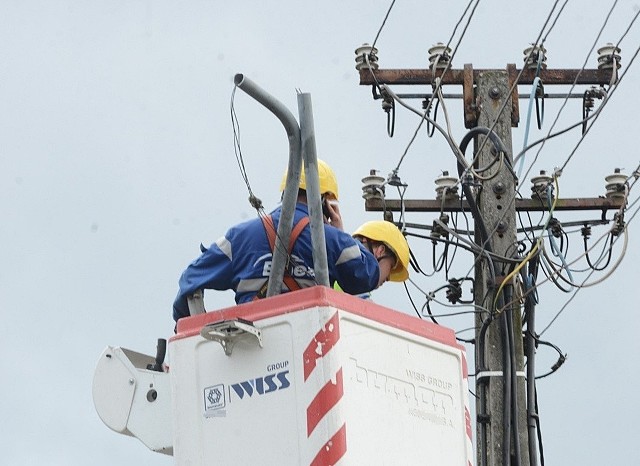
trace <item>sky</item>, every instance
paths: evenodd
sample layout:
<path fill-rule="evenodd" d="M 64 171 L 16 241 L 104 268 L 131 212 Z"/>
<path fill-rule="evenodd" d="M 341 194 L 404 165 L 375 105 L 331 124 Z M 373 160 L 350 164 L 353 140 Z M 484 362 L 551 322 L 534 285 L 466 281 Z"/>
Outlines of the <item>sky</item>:
<path fill-rule="evenodd" d="M 0 413 L 5 420 L 0 439 L 1 463 L 9 465 L 169 465 L 173 459 L 150 451 L 136 439 L 116 434 L 103 425 L 93 406 L 91 388 L 96 361 L 107 344 L 153 355 L 157 338 L 173 335 L 171 308 L 181 270 L 199 254 L 199 243 L 210 244 L 235 223 L 255 217 L 235 155 L 230 110 L 234 74 L 243 73 L 297 115 L 296 89 L 312 94 L 317 153 L 333 167 L 338 177 L 345 229 L 352 231 L 363 221 L 381 218 L 379 213 L 365 211 L 360 180 L 375 168 L 385 177 L 407 152 L 398 174 L 407 185 L 405 199 L 434 199 L 435 179 L 444 171 L 455 172 L 455 157 L 440 134 L 429 138 L 423 127 L 410 145 L 419 120 L 413 113 L 397 107 L 394 137 L 387 136 L 386 117 L 368 87 L 359 85 L 354 49 L 375 40 L 391 1 L 255 2 L 129 0 L 0 1 L 0 267 L 0 306 L 5 328 L 0 343 Z M 602 283 L 580 289 L 574 296 L 547 283 L 538 289 L 538 324 L 544 337 L 569 356 L 559 371 L 538 381 L 538 399 L 546 464 L 633 465 L 640 456 L 636 356 L 640 350 L 636 296 L 640 250 L 633 204 L 627 215 L 629 239 L 626 250 L 616 243 L 610 266 L 587 281 L 610 274 Z M 559 182 L 560 197 L 596 197 L 605 195 L 605 177 L 620 167 L 628 176 L 638 167 L 636 102 L 640 79 L 640 63 L 629 64 L 640 43 L 640 29 L 636 23 L 620 44 L 623 79 L 581 145 L 579 128 L 547 142 L 532 167 L 532 175 L 567 163 Z M 509 62 L 521 67 L 524 49 L 537 39 L 554 2 L 480 0 L 461 40 L 469 12 L 457 30 L 452 44 L 460 43 L 453 60 L 453 68 L 504 69 Z M 569 1 L 546 38 L 549 69 L 596 68 L 597 48 L 608 42 L 618 43 L 640 6 L 638 2 L 622 0 L 587 6 L 583 2 Z M 397 1 L 376 41 L 381 68 L 427 68 L 429 47 L 449 40 L 468 2 Z M 251 188 L 268 210 L 277 206 L 279 183 L 288 158 L 287 134 L 274 116 L 240 90 L 234 96 L 242 154 Z M 402 285 L 387 283 L 372 296 L 378 304 L 416 315 Z M 413 273 L 409 291 L 419 307 L 426 301 L 420 291 L 435 290 L 446 282 L 441 271 L 429 277 Z M 564 101 L 547 99 L 542 130 L 531 124 L 529 142 L 546 136 Z M 445 99 L 455 141 L 465 136 L 461 99 Z M 556 130 L 581 120 L 581 99 L 571 99 L 563 109 Z M 432 263 L 431 241 L 410 238 L 410 245 L 427 271 Z M 520 99 L 521 124 L 512 130 L 514 153 L 523 147 L 528 100 Z M 233 305 L 233 292 L 207 293 L 205 303 L 209 311 Z M 459 331 L 474 325 L 470 313 L 454 318 L 439 318 L 440 323 Z M 543 375 L 558 358 L 553 349 L 540 347 L 537 366 Z M 557 214 L 561 222 L 599 218 L 599 211 Z M 473 260 L 462 250 L 456 254 L 454 269 L 467 274 Z M 580 233 L 570 235 L 568 258 L 583 252 Z M 405 221 L 431 225 L 434 215 L 408 213 Z M 429 88 L 398 88 L 396 93 L 427 92 Z M 593 227 L 593 241 L 606 233 L 606 227 Z M 601 27 L 613 3 L 615 8 L 599 38 Z M 447 307 L 433 304 L 434 312 L 451 312 Z M 629 204 L 638 198 L 638 188 L 630 191 Z M 527 197 L 530 183 L 524 178 L 522 193 Z M 546 92 L 568 91 L 548 85 Z M 442 107 L 437 122 L 445 125 Z M 581 284 L 587 273 L 576 274 Z M 408 103 L 420 109 L 419 99 Z M 461 93 L 453 86 L 444 92 Z"/>

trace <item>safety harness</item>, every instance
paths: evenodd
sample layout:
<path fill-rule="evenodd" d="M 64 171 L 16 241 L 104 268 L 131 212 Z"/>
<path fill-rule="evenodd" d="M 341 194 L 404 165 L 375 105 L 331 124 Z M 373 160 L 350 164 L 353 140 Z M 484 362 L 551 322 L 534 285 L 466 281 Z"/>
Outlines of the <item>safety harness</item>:
<path fill-rule="evenodd" d="M 271 215 L 261 217 L 262 221 L 272 253 L 272 256 L 275 252 L 276 229 Z M 306 226 L 309 224 L 309 217 L 305 216 L 299 220 L 292 230 L 287 251 L 289 257 L 297 239 Z M 283 281 L 289 291 L 293 291 L 301 289 L 301 287 L 297 281 L 291 276 L 285 267 Z M 254 297 L 253 300 L 261 299 L 266 297 L 268 285 L 268 278 L 263 285 L 258 291 Z"/>

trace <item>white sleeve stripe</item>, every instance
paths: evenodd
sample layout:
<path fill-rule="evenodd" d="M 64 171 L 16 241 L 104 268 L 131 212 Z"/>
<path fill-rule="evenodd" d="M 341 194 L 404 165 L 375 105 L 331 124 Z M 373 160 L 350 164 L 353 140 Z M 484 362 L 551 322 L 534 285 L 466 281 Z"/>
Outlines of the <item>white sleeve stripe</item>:
<path fill-rule="evenodd" d="M 232 260 L 232 247 L 230 242 L 224 236 L 220 238 L 215 243 L 218 247 L 229 259 L 230 260 Z"/>
<path fill-rule="evenodd" d="M 246 292 L 257 291 L 264 285 L 268 278 L 257 278 L 255 279 L 245 279 L 240 281 L 236 289 L 236 292 Z"/>
<path fill-rule="evenodd" d="M 343 250 L 340 255 L 335 265 L 339 265 L 341 264 L 357 258 L 360 258 L 361 254 L 360 248 L 357 244 L 356 244 Z"/>

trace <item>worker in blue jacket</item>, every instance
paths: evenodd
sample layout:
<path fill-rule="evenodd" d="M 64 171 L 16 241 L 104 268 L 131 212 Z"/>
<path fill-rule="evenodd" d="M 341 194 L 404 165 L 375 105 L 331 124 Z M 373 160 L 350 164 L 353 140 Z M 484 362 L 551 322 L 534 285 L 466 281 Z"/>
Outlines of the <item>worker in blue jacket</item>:
<path fill-rule="evenodd" d="M 268 217 L 249 220 L 233 227 L 192 262 L 182 274 L 179 281 L 179 291 L 173 306 L 174 321 L 189 315 L 188 296 L 201 289 L 234 290 L 236 304 L 245 303 L 265 296 L 272 263 L 273 244 L 281 213 L 281 207 L 277 207 Z M 379 285 L 380 270 L 376 257 L 359 241 L 342 231 L 342 222 L 338 205 L 338 188 L 335 174 L 325 162 L 318 159 L 319 184 L 325 218 L 325 236 L 329 278 L 332 286 L 336 281 L 344 291 L 351 294 L 365 293 L 374 289 Z M 306 193 L 306 181 L 303 169 L 300 179 L 298 197 L 293 221 L 292 238 L 292 249 L 285 273 L 283 292 L 316 285 L 312 256 L 311 232 L 308 225 L 309 215 Z M 284 191 L 285 175 L 281 187 Z"/>

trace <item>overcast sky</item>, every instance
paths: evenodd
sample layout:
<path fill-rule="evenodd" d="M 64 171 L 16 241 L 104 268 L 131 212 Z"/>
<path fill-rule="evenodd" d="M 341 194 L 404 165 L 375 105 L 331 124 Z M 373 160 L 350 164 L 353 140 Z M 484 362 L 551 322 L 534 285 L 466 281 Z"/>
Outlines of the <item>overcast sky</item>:
<path fill-rule="evenodd" d="M 0 9 L 0 305 L 5 327 L 0 343 L 2 436 L 0 463 L 10 465 L 169 465 L 173 459 L 151 452 L 138 440 L 112 433 L 95 413 L 91 392 L 93 372 L 99 355 L 108 344 L 154 355 L 156 338 L 173 334 L 171 307 L 181 270 L 199 253 L 199 243 L 210 244 L 232 225 L 255 216 L 234 155 L 230 107 L 234 74 L 243 73 L 297 114 L 296 89 L 312 94 L 317 151 L 337 172 L 346 230 L 353 231 L 362 221 L 380 218 L 380 213 L 364 211 L 360 179 L 375 167 L 385 176 L 397 165 L 419 123 L 414 115 L 398 107 L 394 138 L 386 136 L 386 116 L 354 70 L 355 47 L 374 40 L 391 2 L 374 0 L 302 2 L 151 1 L 1 0 Z M 538 382 L 540 416 L 547 464 L 634 465 L 640 456 L 637 354 L 640 350 L 637 296 L 639 247 L 636 219 L 629 221 L 629 242 L 621 265 L 604 283 L 580 290 L 543 337 L 569 355 L 560 371 Z M 637 148 L 640 64 L 635 62 L 559 179 L 560 197 L 597 197 L 605 194 L 605 177 L 619 167 L 629 174 L 640 164 Z M 505 68 L 508 63 L 522 64 L 524 49 L 537 38 L 554 1 L 480 1 L 454 59 L 453 68 Z M 468 2 L 397 1 L 378 40 L 380 68 L 427 68 L 429 46 L 447 41 Z M 546 41 L 549 69 L 597 67 L 597 56 L 590 46 L 619 41 L 638 8 L 637 1 L 620 0 L 600 38 L 595 39 L 613 2 L 568 2 Z M 234 102 L 241 133 L 240 143 L 251 187 L 269 210 L 277 205 L 279 182 L 289 154 L 286 135 L 278 120 L 247 95 L 237 91 Z M 406 199 L 434 198 L 434 179 L 444 171 L 455 172 L 455 159 L 442 137 L 428 138 L 423 128 L 407 153 L 399 173 L 408 186 Z M 578 129 L 550 141 L 542 151 L 531 173 L 563 165 L 581 137 Z M 538 325 L 542 330 L 572 297 L 548 283 L 539 288 Z M 375 302 L 415 315 L 402 285 L 389 283 L 373 294 Z M 461 99 L 445 100 L 456 141 L 465 136 Z M 563 102 L 547 100 L 542 131 L 532 124 L 529 141 L 545 136 Z M 623 72 L 640 44 L 640 29 L 636 24 L 621 44 Z M 568 101 L 556 130 L 581 120 L 581 99 Z M 410 245 L 427 270 L 431 264 L 431 241 L 410 238 Z M 207 293 L 206 304 L 209 310 L 233 305 L 232 292 Z M 528 100 L 520 100 L 521 123 L 513 132 L 514 153 L 522 148 Z M 557 359 L 552 348 L 540 348 L 538 368 L 544 374 Z M 425 292 L 444 284 L 443 274 L 428 277 L 412 275 Z M 459 331 L 474 324 L 472 314 L 455 320 L 439 319 Z M 557 215 L 561 221 L 599 218 L 599 211 Z M 570 235 L 569 256 L 578 256 L 583 248 L 580 234 Z M 433 214 L 407 214 L 407 222 L 432 224 Z M 473 261 L 460 250 L 454 265 L 467 272 Z M 410 285 L 413 299 L 421 307 L 425 299 Z M 624 253 L 618 242 L 611 264 Z M 528 196 L 530 182 L 522 179 L 523 195 Z M 593 239 L 602 236 L 605 227 L 594 228 Z M 456 33 L 454 44 L 459 40 L 466 18 Z M 398 88 L 396 92 L 419 92 L 414 88 Z M 547 86 L 546 92 L 568 91 Z"/>

